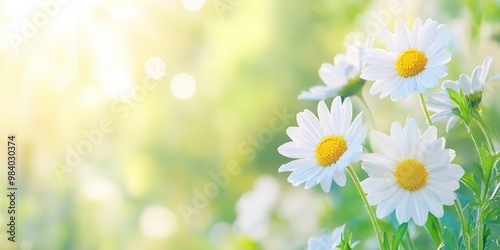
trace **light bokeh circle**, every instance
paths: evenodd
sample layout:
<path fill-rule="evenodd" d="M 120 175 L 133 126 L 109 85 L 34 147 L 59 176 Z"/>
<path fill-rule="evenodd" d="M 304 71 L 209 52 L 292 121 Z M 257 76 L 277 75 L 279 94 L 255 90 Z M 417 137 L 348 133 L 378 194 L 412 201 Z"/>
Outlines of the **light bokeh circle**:
<path fill-rule="evenodd" d="M 194 78 L 190 75 L 185 73 L 182 73 L 175 75 L 171 81 L 171 91 L 174 96 L 179 99 L 187 99 L 191 98 L 194 94 L 196 90 L 196 82 Z"/>
<path fill-rule="evenodd" d="M 139 228 L 142 234 L 146 237 L 152 239 L 163 239 L 173 234 L 177 228 L 177 222 L 176 217 L 173 212 L 164 207 L 160 205 L 152 205 L 143 210 L 140 216 L 139 221 Z"/>

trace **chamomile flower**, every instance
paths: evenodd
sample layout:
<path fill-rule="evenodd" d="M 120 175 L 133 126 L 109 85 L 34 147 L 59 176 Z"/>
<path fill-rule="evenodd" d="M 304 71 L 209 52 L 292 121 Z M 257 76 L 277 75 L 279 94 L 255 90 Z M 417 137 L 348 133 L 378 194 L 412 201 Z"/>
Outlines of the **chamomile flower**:
<path fill-rule="evenodd" d="M 344 169 L 351 163 L 359 161 L 362 150 L 362 146 L 367 134 L 367 126 L 363 124 L 361 113 L 351 123 L 352 115 L 352 104 L 350 98 L 346 98 L 342 104 L 341 97 L 339 96 L 333 100 L 330 112 L 324 101 L 318 103 L 318 114 L 319 120 L 311 111 L 306 110 L 297 114 L 297 119 L 298 127 L 289 127 L 286 132 L 292 141 L 281 145 L 278 149 L 279 153 L 287 157 L 297 159 L 283 165 L 279 168 L 279 172 L 292 171 L 287 180 L 294 186 L 298 186 L 306 181 L 305 188 L 308 189 L 320 183 L 324 192 L 329 192 L 333 178 L 338 185 L 344 186 L 346 181 Z"/>
<path fill-rule="evenodd" d="M 326 234 L 316 237 L 310 237 L 308 240 L 308 246 L 307 250 L 327 250 L 338 249 L 337 247 L 341 242 L 341 236 L 344 230 L 345 226 L 346 225 L 342 225 L 334 230 L 331 234 Z"/>
<path fill-rule="evenodd" d="M 448 131 L 453 127 L 460 118 L 453 113 L 453 109 L 457 108 L 452 102 L 448 94 L 448 89 L 450 89 L 457 93 L 459 93 L 461 89 L 471 109 L 477 108 L 482 99 L 482 94 L 486 83 L 492 80 L 497 76 L 487 79 L 492 59 L 489 55 L 485 59 L 482 64 L 474 69 L 470 77 L 462 73 L 457 81 L 446 80 L 442 85 L 443 93 L 434 94 L 429 96 L 427 104 L 430 111 L 436 113 L 431 116 L 431 118 L 434 122 L 449 119 L 445 130 Z"/>
<path fill-rule="evenodd" d="M 465 171 L 458 165 L 450 162 L 456 157 L 453 149 L 445 149 L 445 141 L 443 137 L 437 138 L 437 127 L 431 126 L 422 134 L 414 120 L 410 119 L 404 128 L 397 121 L 392 124 L 390 136 L 377 131 L 371 132 L 371 142 L 375 153 L 367 153 L 362 155 L 362 167 L 370 176 L 361 183 L 370 205 L 377 205 L 376 215 L 380 218 L 385 217 L 395 210 L 397 219 L 401 223 L 407 222 L 411 217 L 417 225 L 422 226 L 427 220 L 429 211 L 438 218 L 443 216 L 443 205 L 452 205 L 456 197 L 454 191 L 459 188 L 459 181 Z"/>
<path fill-rule="evenodd" d="M 402 20 L 397 21 L 394 34 L 386 30 L 381 31 L 381 37 L 382 41 L 388 50 L 376 49 L 371 49 L 367 51 L 367 55 L 363 57 L 363 61 L 371 65 L 363 69 L 361 75 L 363 79 L 375 81 L 369 92 L 373 95 L 380 93 L 381 99 L 391 94 L 391 100 L 396 101 L 400 98 L 408 99 L 413 92 L 423 93 L 429 88 L 435 87 L 438 83 L 438 79 L 447 75 L 447 67 L 444 65 L 451 60 L 451 55 L 447 50 L 447 46 L 449 42 L 449 37 L 445 32 L 447 27 L 429 18 L 423 25 L 419 17 L 414 22 L 411 32 Z"/>
<path fill-rule="evenodd" d="M 339 54 L 334 57 L 334 64 L 328 63 L 323 63 L 318 72 L 320 77 L 325 85 L 319 85 L 312 87 L 307 91 L 303 91 L 298 97 L 299 99 L 318 100 L 323 100 L 327 98 L 336 96 L 347 97 L 352 96 L 358 93 L 364 85 L 365 81 L 359 77 L 362 69 L 366 66 L 361 59 L 366 53 L 366 49 L 371 47 L 372 39 L 367 39 L 365 46 L 357 42 L 347 46 L 345 54 Z"/>

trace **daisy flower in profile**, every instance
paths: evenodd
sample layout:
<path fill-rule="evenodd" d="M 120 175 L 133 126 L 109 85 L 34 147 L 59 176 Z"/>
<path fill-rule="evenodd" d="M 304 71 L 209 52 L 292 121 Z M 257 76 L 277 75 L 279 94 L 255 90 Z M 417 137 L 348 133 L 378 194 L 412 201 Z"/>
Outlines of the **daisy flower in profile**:
<path fill-rule="evenodd" d="M 297 159 L 283 165 L 279 168 L 279 172 L 292 171 L 287 180 L 294 186 L 298 186 L 306 181 L 305 188 L 308 189 L 320 183 L 324 192 L 329 192 L 333 178 L 338 185 L 344 186 L 346 181 L 344 169 L 351 163 L 359 161 L 362 150 L 362 146 L 367 134 L 367 126 L 363 124 L 361 112 L 351 123 L 352 115 L 352 104 L 350 98 L 346 98 L 342 104 L 340 95 L 333 100 L 330 112 L 324 101 L 318 103 L 318 119 L 310 110 L 306 110 L 297 114 L 297 119 L 298 127 L 289 127 L 286 132 L 292 141 L 281 145 L 278 149 L 279 153 L 287 157 Z"/>
<path fill-rule="evenodd" d="M 381 34 L 381 38 L 387 50 L 377 49 L 371 49 L 367 51 L 367 55 L 363 57 L 363 61 L 371 65 L 363 69 L 360 77 L 367 80 L 375 81 L 370 90 L 370 94 L 374 95 L 380 93 L 380 97 L 384 98 L 390 94 L 392 101 L 396 101 L 400 98 L 408 99 L 413 92 L 424 93 L 428 88 L 432 88 L 438 85 L 438 79 L 447 75 L 447 67 L 444 65 L 451 60 L 451 55 L 447 50 L 447 46 L 449 42 L 449 37 L 445 32 L 447 27 L 429 18 L 423 25 L 419 17 L 414 22 L 411 32 L 401 19 L 396 24 L 396 29 L 394 34 L 386 30 L 382 30 Z"/>
<path fill-rule="evenodd" d="M 303 91 L 298 97 L 298 99 L 319 100 L 323 100 L 327 98 L 336 96 L 347 97 L 352 96 L 360 92 L 365 83 L 364 79 L 359 78 L 361 71 L 365 66 L 361 59 L 366 53 L 367 48 L 371 48 L 372 39 L 367 39 L 365 46 L 359 42 L 356 42 L 346 47 L 346 54 L 339 54 L 334 57 L 334 64 L 328 63 L 323 63 L 318 72 L 320 77 L 325 85 L 319 85 L 312 87 L 307 91 Z"/>
<path fill-rule="evenodd" d="M 482 99 L 482 95 L 486 83 L 499 77 L 498 75 L 491 78 L 487 79 L 492 60 L 493 59 L 489 56 L 484 59 L 482 64 L 474 69 L 470 77 L 462 73 L 457 81 L 446 80 L 442 85 L 443 93 L 434 94 L 429 96 L 427 103 L 429 111 L 436 113 L 431 116 L 432 122 L 449 119 L 445 130 L 448 131 L 453 127 L 459 119 L 459 117 L 453 113 L 453 109 L 457 108 L 452 102 L 448 94 L 448 89 L 450 89 L 457 93 L 461 90 L 464 94 L 470 108 L 477 109 Z"/>
<path fill-rule="evenodd" d="M 427 220 L 429 211 L 438 218 L 443 216 L 443 205 L 452 205 L 456 197 L 454 191 L 459 188 L 459 181 L 465 172 L 459 165 L 450 163 L 456 157 L 453 149 L 445 149 L 445 141 L 443 137 L 437 138 L 437 127 L 431 126 L 422 134 L 414 120 L 410 119 L 404 128 L 397 122 L 392 123 L 390 136 L 377 131 L 371 132 L 371 142 L 375 153 L 366 153 L 361 156 L 363 169 L 368 173 L 369 177 L 361 182 L 363 189 L 367 194 L 367 199 L 371 205 L 377 205 L 376 216 L 382 219 L 396 209 L 396 216 L 399 223 L 407 222 L 411 217 L 417 225 L 422 226 Z"/>
<path fill-rule="evenodd" d="M 338 249 L 337 246 L 341 244 L 341 236 L 344 230 L 345 226 L 346 225 L 342 225 L 334 230 L 331 234 L 326 234 L 316 237 L 310 237 L 308 240 L 308 246 L 307 250 L 327 250 Z"/>

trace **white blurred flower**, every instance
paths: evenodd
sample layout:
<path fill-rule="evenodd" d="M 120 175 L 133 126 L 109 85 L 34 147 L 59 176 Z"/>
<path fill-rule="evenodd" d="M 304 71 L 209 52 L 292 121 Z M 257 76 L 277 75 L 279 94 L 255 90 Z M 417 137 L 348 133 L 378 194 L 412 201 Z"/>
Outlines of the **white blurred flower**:
<path fill-rule="evenodd" d="M 339 54 L 334 57 L 334 64 L 328 63 L 323 63 L 318 72 L 320 77 L 325 85 L 319 85 L 312 87 L 307 91 L 303 91 L 298 97 L 300 99 L 319 100 L 323 100 L 327 98 L 336 96 L 347 97 L 357 94 L 365 84 L 364 80 L 359 78 L 361 71 L 365 66 L 361 59 L 366 54 L 366 50 L 371 47 L 372 40 L 368 39 L 365 45 L 357 42 L 347 46 L 345 54 Z"/>
<path fill-rule="evenodd" d="M 342 226 L 337 228 L 330 234 L 326 234 L 316 237 L 310 237 L 308 241 L 308 246 L 307 250 L 327 250 L 338 249 L 337 247 L 341 242 L 341 236 L 344 230 L 345 226 L 346 225 L 342 225 Z"/>
<path fill-rule="evenodd" d="M 269 232 L 269 219 L 271 212 L 280 196 L 280 189 L 278 181 L 270 176 L 261 176 L 255 181 L 253 190 L 243 194 L 237 202 L 236 207 L 237 217 L 234 223 L 234 226 L 237 231 L 244 233 L 256 240 L 262 240 Z"/>

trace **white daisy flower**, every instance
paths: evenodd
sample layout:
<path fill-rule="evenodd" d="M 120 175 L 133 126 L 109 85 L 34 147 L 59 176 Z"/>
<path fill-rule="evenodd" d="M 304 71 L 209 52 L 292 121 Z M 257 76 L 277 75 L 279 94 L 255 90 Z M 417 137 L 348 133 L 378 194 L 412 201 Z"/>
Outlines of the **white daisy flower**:
<path fill-rule="evenodd" d="M 495 77 L 487 79 L 492 59 L 489 55 L 485 59 L 482 64 L 474 69 L 470 77 L 462 73 L 457 81 L 446 80 L 442 85 L 443 93 L 429 95 L 427 103 L 429 111 L 436 113 L 431 116 L 432 121 L 435 122 L 448 119 L 446 129 L 447 133 L 456 123 L 460 118 L 454 114 L 452 110 L 457 108 L 452 102 L 448 94 L 447 89 L 450 89 L 458 93 L 462 90 L 471 108 L 476 108 L 482 100 L 482 94 L 486 83 L 494 79 Z"/>
<path fill-rule="evenodd" d="M 361 90 L 365 83 L 365 80 L 359 78 L 362 69 L 367 65 L 360 59 L 366 54 L 367 48 L 370 48 L 372 43 L 372 39 L 368 39 L 365 45 L 355 42 L 354 44 L 347 46 L 345 54 L 339 54 L 334 57 L 334 64 L 328 63 L 323 63 L 318 72 L 320 77 L 325 85 L 319 85 L 312 87 L 307 91 L 303 91 L 298 97 L 300 99 L 317 100 L 321 100 L 338 95 L 345 98 L 356 94 Z"/>
<path fill-rule="evenodd" d="M 429 88 L 435 87 L 438 83 L 438 79 L 447 75 L 447 67 L 444 65 L 451 60 L 451 54 L 447 51 L 447 47 L 449 40 L 449 36 L 445 33 L 446 27 L 429 18 L 423 25 L 419 17 L 414 22 L 411 32 L 401 19 L 396 24 L 396 29 L 394 34 L 386 30 L 381 31 L 381 37 L 382 41 L 388 50 L 376 49 L 372 49 L 368 50 L 367 55 L 363 57 L 363 61 L 371 65 L 363 69 L 361 75 L 363 79 L 375 81 L 370 90 L 370 94 L 374 95 L 380 93 L 380 97 L 384 98 L 390 94 L 392 101 L 396 101 L 400 98 L 408 99 L 413 92 L 423 93 Z"/>
<path fill-rule="evenodd" d="M 397 121 L 392 124 L 390 136 L 377 131 L 371 132 L 371 142 L 375 153 L 367 153 L 362 155 L 362 167 L 370 176 L 361 183 L 370 205 L 377 205 L 376 215 L 380 218 L 385 217 L 395 210 L 397 219 L 401 223 L 407 222 L 411 217 L 417 225 L 422 226 L 427 220 L 429 211 L 438 218 L 443 216 L 443 205 L 452 205 L 456 197 L 454 191 L 459 188 L 459 181 L 465 172 L 459 165 L 450 163 L 455 157 L 455 151 L 451 149 L 445 149 L 445 141 L 443 137 L 437 138 L 437 127 L 431 126 L 422 134 L 414 120 L 410 119 L 404 128 Z"/>
<path fill-rule="evenodd" d="M 278 148 L 279 153 L 287 157 L 296 159 L 280 167 L 278 172 L 293 171 L 287 179 L 294 187 L 306 182 L 305 188 L 308 189 L 320 183 L 323 191 L 329 192 L 333 178 L 338 185 L 344 186 L 346 181 L 344 169 L 351 163 L 359 161 L 362 150 L 362 146 L 367 134 L 367 125 L 363 124 L 361 112 L 351 123 L 352 115 L 352 104 L 350 98 L 346 98 L 343 104 L 339 95 L 333 100 L 330 113 L 324 101 L 319 102 L 318 107 L 318 112 L 319 120 L 311 111 L 306 110 L 297 114 L 297 119 L 298 127 L 289 127 L 286 132 L 292 141 L 284 144 Z"/>
<path fill-rule="evenodd" d="M 326 234 L 316 237 L 310 237 L 308 240 L 308 246 L 307 250 L 327 250 L 338 249 L 337 246 L 342 243 L 341 242 L 341 236 L 344 230 L 345 226 L 346 225 L 342 225 L 342 226 L 337 228 L 330 234 Z"/>

